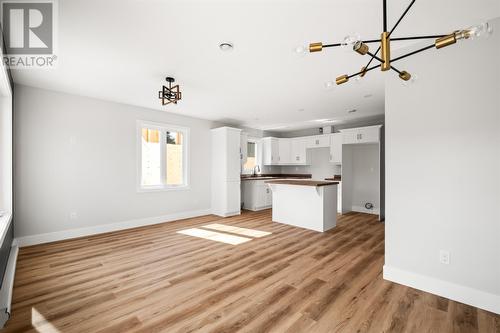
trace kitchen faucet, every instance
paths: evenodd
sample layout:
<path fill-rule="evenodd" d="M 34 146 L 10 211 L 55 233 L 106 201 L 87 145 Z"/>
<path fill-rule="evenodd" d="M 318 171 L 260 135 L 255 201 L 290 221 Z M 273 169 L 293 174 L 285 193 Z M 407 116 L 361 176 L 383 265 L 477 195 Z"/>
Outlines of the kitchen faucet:
<path fill-rule="evenodd" d="M 255 165 L 253 169 L 253 176 L 257 176 L 257 173 L 260 173 L 261 169 L 260 171 L 260 167 L 259 165 Z M 255 170 L 257 169 L 258 171 Z"/>

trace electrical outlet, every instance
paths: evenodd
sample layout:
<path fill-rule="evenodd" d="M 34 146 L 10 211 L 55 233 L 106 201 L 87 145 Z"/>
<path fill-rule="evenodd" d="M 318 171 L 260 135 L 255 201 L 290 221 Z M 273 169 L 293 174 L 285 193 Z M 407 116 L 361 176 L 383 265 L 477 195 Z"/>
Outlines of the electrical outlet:
<path fill-rule="evenodd" d="M 77 213 L 75 212 L 70 212 L 70 219 L 72 220 L 76 220 L 77 218 Z"/>
<path fill-rule="evenodd" d="M 439 257 L 440 263 L 448 265 L 449 263 L 450 265 L 450 252 L 445 250 L 440 250 L 439 255 Z"/>

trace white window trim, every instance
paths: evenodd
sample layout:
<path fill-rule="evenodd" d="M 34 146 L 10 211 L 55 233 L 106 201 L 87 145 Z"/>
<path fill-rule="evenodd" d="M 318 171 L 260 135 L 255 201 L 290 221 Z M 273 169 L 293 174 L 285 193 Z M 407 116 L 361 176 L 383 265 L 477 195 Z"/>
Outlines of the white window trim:
<path fill-rule="evenodd" d="M 259 160 L 258 155 L 261 149 L 259 149 L 259 143 L 261 139 L 256 137 L 248 137 L 247 140 L 247 142 L 253 142 L 255 145 L 256 156 L 255 157 L 257 166 L 258 164 L 260 169 L 262 169 L 262 167 L 263 166 L 259 165 L 260 159 Z M 242 174 L 246 175 L 250 175 L 253 174 L 253 170 L 245 169 L 243 164 L 241 168 L 242 170 Z"/>
<path fill-rule="evenodd" d="M 189 190 L 190 188 L 190 173 L 189 164 L 190 160 L 189 156 L 190 134 L 190 128 L 164 123 L 154 122 L 142 120 L 137 120 L 136 133 L 136 153 L 137 169 L 136 182 L 137 192 L 141 193 L 146 192 L 172 191 Z M 184 135 L 183 140 L 183 173 L 185 181 L 183 185 L 159 185 L 145 186 L 141 184 L 142 174 L 142 129 L 143 127 L 162 130 L 166 129 L 170 131 L 176 131 L 183 132 Z M 165 140 L 159 140 L 162 146 L 160 151 L 165 151 L 165 146 L 166 144 Z M 165 182 L 166 175 L 162 173 L 162 181 Z M 164 159 L 161 159 L 162 169 L 164 169 L 163 163 L 165 163 Z"/>

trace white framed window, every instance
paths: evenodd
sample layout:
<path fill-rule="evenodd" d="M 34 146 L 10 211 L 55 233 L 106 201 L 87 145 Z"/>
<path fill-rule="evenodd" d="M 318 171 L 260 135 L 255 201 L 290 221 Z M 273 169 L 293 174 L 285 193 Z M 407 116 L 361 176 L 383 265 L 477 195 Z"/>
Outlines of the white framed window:
<path fill-rule="evenodd" d="M 245 174 L 249 174 L 253 173 L 255 166 L 258 165 L 257 152 L 258 154 L 258 144 L 257 146 L 258 139 L 248 138 L 247 143 L 247 157 L 246 161 L 243 166 L 243 173 Z"/>
<path fill-rule="evenodd" d="M 137 121 L 138 164 L 137 187 L 140 192 L 148 191 L 189 189 L 189 128 L 181 127 L 174 125 L 144 121 Z"/>

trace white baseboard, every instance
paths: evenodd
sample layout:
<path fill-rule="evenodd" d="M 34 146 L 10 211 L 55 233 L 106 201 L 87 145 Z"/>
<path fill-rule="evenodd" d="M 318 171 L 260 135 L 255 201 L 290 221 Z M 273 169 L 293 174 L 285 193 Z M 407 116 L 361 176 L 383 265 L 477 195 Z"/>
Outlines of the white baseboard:
<path fill-rule="evenodd" d="M 459 302 L 480 308 L 495 313 L 500 314 L 500 295 L 492 294 L 479 290 L 449 282 L 431 277 L 422 275 L 408 271 L 384 265 L 383 272 L 384 279 L 437 295 Z"/>
<path fill-rule="evenodd" d="M 367 209 L 365 207 L 361 206 L 352 206 L 351 210 L 355 212 L 367 213 L 370 214 L 379 215 L 379 208 Z"/>
<path fill-rule="evenodd" d="M 138 227 L 163 223 L 183 219 L 196 217 L 211 214 L 211 209 L 204 209 L 206 210 L 201 210 L 177 213 L 162 216 L 145 218 L 119 222 L 115 223 L 75 229 L 71 229 L 48 233 L 26 236 L 15 238 L 13 243 L 21 247 L 22 247 L 46 243 L 92 235 Z"/>

